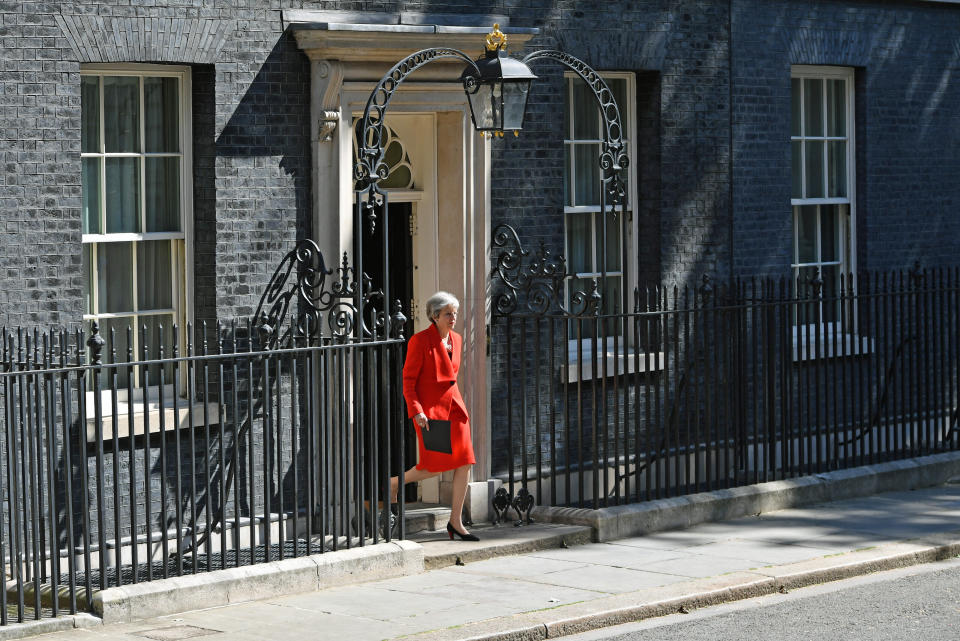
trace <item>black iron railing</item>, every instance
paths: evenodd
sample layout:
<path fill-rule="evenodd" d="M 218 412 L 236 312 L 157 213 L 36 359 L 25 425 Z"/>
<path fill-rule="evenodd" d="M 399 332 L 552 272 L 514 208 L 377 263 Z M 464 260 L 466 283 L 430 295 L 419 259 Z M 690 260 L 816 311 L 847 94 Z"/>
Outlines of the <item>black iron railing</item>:
<path fill-rule="evenodd" d="M 377 505 L 385 498 L 389 472 L 396 473 L 402 453 L 402 399 L 399 388 L 404 339 L 362 340 L 349 333 L 306 335 L 301 327 L 285 332 L 250 324 L 172 330 L 170 343 L 148 333 L 83 331 L 4 331 L 0 372 L 0 444 L 2 509 L 0 513 L 0 555 L 4 564 L 6 590 L 0 591 L 0 624 L 88 609 L 94 592 L 109 587 L 318 553 L 403 536 L 395 515 Z"/>
<path fill-rule="evenodd" d="M 960 272 L 956 268 L 850 275 L 826 286 L 818 276 L 808 281 L 746 279 L 720 285 L 705 279 L 696 286 L 636 290 L 633 311 L 601 315 L 600 292 L 565 293 L 563 259 L 542 250 L 530 257 L 517 246 L 501 255 L 491 334 L 494 378 L 492 396 L 506 401 L 494 406 L 494 474 L 503 478 L 512 497 L 525 487 L 540 505 L 599 507 L 719 489 L 958 449 L 958 366 L 960 355 Z"/>

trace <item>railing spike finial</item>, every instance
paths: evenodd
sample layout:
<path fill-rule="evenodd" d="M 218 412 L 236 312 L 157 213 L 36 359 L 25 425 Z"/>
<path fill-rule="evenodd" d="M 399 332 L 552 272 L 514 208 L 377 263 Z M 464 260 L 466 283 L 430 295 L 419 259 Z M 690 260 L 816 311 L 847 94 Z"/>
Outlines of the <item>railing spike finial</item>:
<path fill-rule="evenodd" d="M 814 276 L 811 280 L 811 284 L 813 287 L 813 295 L 816 299 L 820 297 L 824 283 L 821 270 L 818 266 L 815 272 Z"/>
<path fill-rule="evenodd" d="M 712 280 L 709 274 L 703 273 L 701 280 L 701 285 L 699 289 L 702 298 L 705 302 L 713 294 L 714 288 L 712 284 Z"/>
<path fill-rule="evenodd" d="M 100 334 L 100 330 L 98 321 L 94 320 L 91 327 L 91 335 L 86 342 L 86 344 L 90 350 L 91 361 L 95 365 L 102 365 L 102 352 L 105 344 L 105 340 Z"/>
<path fill-rule="evenodd" d="M 599 316 L 600 314 L 602 297 L 598 290 L 598 280 L 594 277 L 590 282 L 589 291 L 587 295 L 588 297 L 588 303 L 587 310 L 590 315 Z"/>
<path fill-rule="evenodd" d="M 924 276 L 922 267 L 919 259 L 915 259 L 913 264 L 908 273 L 910 282 L 912 285 L 917 286 L 922 283 Z"/>
<path fill-rule="evenodd" d="M 395 299 L 393 303 L 393 309 L 391 317 L 391 330 L 395 337 L 401 339 L 405 338 L 404 332 L 404 328 L 408 319 L 402 312 L 402 304 L 400 299 Z"/>

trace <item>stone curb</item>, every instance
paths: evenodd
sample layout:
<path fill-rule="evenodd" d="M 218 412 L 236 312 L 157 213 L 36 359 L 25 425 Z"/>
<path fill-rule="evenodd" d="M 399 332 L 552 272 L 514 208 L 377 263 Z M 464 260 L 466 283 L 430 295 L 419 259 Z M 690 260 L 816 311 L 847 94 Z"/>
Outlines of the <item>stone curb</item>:
<path fill-rule="evenodd" d="M 455 551 L 440 554 L 425 552 L 425 570 L 434 570 L 453 565 L 459 560 L 464 563 L 471 563 L 504 556 L 510 556 L 557 548 L 564 544 L 568 546 L 586 544 L 592 542 L 593 534 L 591 528 L 584 526 L 553 526 L 557 528 L 544 536 L 521 541 L 511 541 L 478 547 L 463 547 Z"/>
<path fill-rule="evenodd" d="M 592 527 L 597 543 L 669 530 L 685 529 L 702 523 L 729 520 L 753 514 L 861 497 L 892 491 L 901 491 L 943 484 L 960 474 L 960 452 L 945 453 L 842 470 L 793 479 L 769 482 L 672 498 L 598 509 L 547 507 L 536 506 L 532 511 L 532 518 L 541 522 Z"/>
<path fill-rule="evenodd" d="M 85 628 L 103 625 L 101 619 L 90 614 L 80 613 L 73 615 L 65 615 L 55 618 L 28 621 L 6 626 L 0 626 L 0 641 L 10 640 L 31 637 L 78 628 Z"/>
<path fill-rule="evenodd" d="M 456 627 L 403 637 L 403 641 L 539 641 L 691 610 L 877 572 L 948 559 L 960 555 L 960 530 L 909 541 L 886 544 L 870 549 L 746 572 L 737 572 L 704 579 L 698 579 L 606 597 L 556 608 L 492 619 Z"/>
<path fill-rule="evenodd" d="M 284 595 L 321 590 L 329 587 L 420 573 L 424 570 L 423 546 L 409 541 L 394 541 L 380 544 L 256 565 L 172 578 L 103 590 L 94 595 L 93 608 L 104 624 L 118 623 Z"/>

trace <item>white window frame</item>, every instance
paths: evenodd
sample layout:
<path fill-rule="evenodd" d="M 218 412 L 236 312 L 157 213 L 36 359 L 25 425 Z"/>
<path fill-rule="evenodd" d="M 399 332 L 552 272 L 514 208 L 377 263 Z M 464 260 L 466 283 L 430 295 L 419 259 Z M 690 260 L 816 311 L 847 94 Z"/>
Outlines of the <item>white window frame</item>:
<path fill-rule="evenodd" d="M 570 382 L 603 376 L 604 370 L 608 376 L 656 370 L 663 368 L 663 354 L 642 354 L 637 367 L 628 331 L 627 336 L 622 334 L 615 339 L 611 334 L 599 343 L 603 352 L 595 357 L 592 353 L 592 339 L 568 339 L 568 356 L 565 377 Z M 625 277 L 623 264 L 620 270 L 607 272 L 607 277 L 619 276 L 622 292 L 632 292 L 637 283 L 639 265 L 636 249 L 638 218 L 635 214 L 638 198 L 637 172 L 630 167 L 623 172 L 628 195 L 621 214 L 627 217 L 626 236 L 621 238 L 619 250 L 622 256 L 625 243 L 628 270 Z M 626 104 L 618 104 L 626 151 L 632 160 L 637 148 L 637 78 L 635 73 L 623 71 L 598 72 L 605 80 L 620 79 L 626 82 Z M 600 265 L 597 249 L 597 240 L 600 205 L 568 205 L 565 200 L 563 209 L 564 241 L 564 254 L 569 264 L 569 214 L 591 213 L 591 240 L 592 264 L 594 268 Z M 580 144 L 602 145 L 603 139 L 579 139 L 573 137 L 575 129 L 574 114 L 568 113 L 568 130 L 564 131 L 564 155 L 566 160 L 567 149 Z M 564 110 L 571 109 L 574 84 L 583 81 L 575 72 L 565 72 L 564 77 Z M 564 286 L 565 302 L 570 300 L 572 278 L 601 278 L 601 271 L 572 273 L 566 278 Z M 575 175 L 567 175 L 565 170 L 564 179 L 570 203 L 576 203 Z M 598 105 L 596 115 L 600 123 L 600 132 L 605 131 Z M 570 169 L 576 171 L 575 156 L 571 154 Z M 607 212 L 614 211 L 615 207 L 607 203 Z M 584 357 L 578 367 L 577 355 Z M 626 313 L 632 310 L 626 309 L 620 313 Z"/>
<path fill-rule="evenodd" d="M 105 153 L 102 148 L 104 127 L 103 84 L 100 84 L 100 113 L 101 149 L 97 152 L 81 152 L 81 158 L 135 157 L 139 158 L 177 156 L 181 158 L 180 204 L 181 232 L 162 232 L 82 234 L 82 244 L 163 240 L 182 240 L 179 250 L 172 252 L 171 274 L 173 286 L 171 294 L 172 308 L 144 313 L 137 311 L 136 316 L 171 313 L 180 329 L 179 344 L 185 345 L 186 325 L 193 318 L 193 225 L 191 72 L 189 67 L 183 66 L 133 64 L 92 64 L 82 66 L 81 76 L 176 77 L 180 82 L 180 153 L 149 153 L 144 150 L 136 153 Z M 95 276 L 92 285 L 91 313 L 83 313 L 83 321 L 129 317 L 129 314 L 97 313 L 98 282 Z M 101 228 L 105 233 L 105 171 L 99 174 L 101 196 L 99 206 Z M 141 162 L 139 194 L 141 226 L 146 215 L 145 203 L 144 166 Z M 132 254 L 132 300 L 137 300 L 137 251 Z M 143 86 L 141 82 L 139 125 L 142 141 L 144 122 Z M 91 254 L 91 272 L 95 274 L 97 256 L 95 246 Z M 138 349 L 134 354 L 135 358 L 141 357 Z"/>
<path fill-rule="evenodd" d="M 607 272 L 607 277 L 619 275 L 625 291 L 631 291 L 635 285 L 638 265 L 636 252 L 631 250 L 635 245 L 637 218 L 634 213 L 637 196 L 636 172 L 628 170 L 623 171 L 626 179 L 627 197 L 623 212 L 628 221 L 626 238 L 621 238 L 621 253 L 624 242 L 628 248 L 627 259 L 630 263 L 629 267 L 630 282 L 623 283 L 623 264 L 619 271 Z M 601 72 L 600 74 L 605 80 L 618 79 L 626 81 L 627 105 L 619 105 L 621 125 L 627 135 L 624 140 L 627 154 L 632 154 L 637 147 L 636 140 L 636 74 L 632 72 Z M 579 213 L 600 213 L 600 205 L 568 205 L 564 202 L 564 253 L 569 259 L 568 226 L 568 215 Z M 565 156 L 567 148 L 582 144 L 602 145 L 604 139 L 573 139 L 574 119 L 571 113 L 569 117 L 569 130 L 564 132 L 564 150 Z M 565 72 L 564 105 L 565 111 L 572 104 L 574 83 L 584 81 L 574 72 Z M 600 264 L 596 255 L 596 235 L 598 231 L 598 216 L 593 216 L 591 222 L 591 238 L 592 264 L 595 268 Z M 567 300 L 569 300 L 569 283 L 571 278 L 600 278 L 601 271 L 573 273 L 568 277 L 565 285 Z M 575 179 L 565 174 L 564 178 L 570 198 L 570 202 L 575 202 Z M 600 122 L 600 131 L 603 132 L 603 124 L 598 105 L 597 117 Z M 608 213 L 614 211 L 614 206 L 608 203 L 607 208 Z M 576 171 L 575 162 L 571 161 L 570 166 L 572 171 Z"/>
<path fill-rule="evenodd" d="M 81 152 L 81 158 L 134 157 L 138 158 L 178 156 L 181 160 L 179 196 L 180 200 L 181 232 L 106 233 L 105 221 L 105 171 L 99 171 L 100 189 L 99 216 L 101 233 L 81 235 L 81 244 L 167 240 L 182 240 L 171 253 L 172 309 L 130 313 L 98 313 L 98 285 L 96 273 L 97 252 L 95 245 L 91 252 L 91 313 L 83 312 L 83 323 L 101 319 L 128 318 L 171 313 L 179 329 L 177 339 L 182 355 L 186 353 L 187 325 L 193 321 L 194 278 L 193 251 L 194 232 L 193 228 L 192 97 L 192 79 L 190 66 L 143 64 L 84 64 L 79 72 L 83 76 L 176 77 L 179 81 L 179 153 L 164 152 L 106 153 L 103 147 L 104 135 L 103 82 L 100 83 L 99 111 L 100 149 L 96 152 Z M 174 386 L 172 382 L 164 384 L 163 395 L 166 400 L 162 408 L 157 401 L 160 391 L 158 385 L 151 385 L 145 399 L 138 379 L 134 385 L 133 399 L 124 387 L 116 391 L 119 405 L 117 420 L 105 420 L 102 427 L 104 439 L 129 436 L 142 434 L 144 430 L 144 415 L 149 414 L 151 432 L 159 431 L 159 413 L 167 414 L 167 425 L 185 426 L 189 409 L 180 401 L 177 419 L 172 416 Z M 145 167 L 141 161 L 139 188 L 141 229 L 146 215 L 144 175 Z M 138 281 L 137 251 L 132 251 L 132 297 L 136 307 Z M 102 390 L 101 408 L 105 418 L 112 415 L 111 390 Z M 144 115 L 143 86 L 140 82 L 139 122 L 141 141 L 144 135 Z M 139 331 L 134 331 L 134 361 L 142 358 Z M 133 425 L 128 425 L 128 403 L 134 405 L 135 418 Z M 88 439 L 93 440 L 94 432 L 91 418 L 87 426 Z M 216 421 L 218 414 L 215 404 L 211 404 L 213 408 L 209 415 Z M 88 407 L 93 407 L 93 392 L 87 392 Z M 185 395 L 185 381 L 181 381 L 180 399 Z M 194 411 L 202 411 L 203 403 L 194 403 Z M 118 359 L 126 359 L 126 354 L 117 354 Z"/>
<path fill-rule="evenodd" d="M 852 67 L 793 65 L 791 69 L 791 86 L 794 79 L 801 79 L 800 116 L 801 131 L 799 136 L 791 134 L 790 143 L 800 142 L 800 182 L 802 191 L 806 189 L 806 146 L 803 142 L 809 140 L 823 141 L 823 197 L 793 197 L 791 184 L 791 216 L 792 232 L 791 277 L 795 286 L 801 268 L 838 266 L 841 279 L 846 274 L 856 273 L 856 170 L 855 71 Z M 865 338 L 858 338 L 855 331 L 844 332 L 840 320 L 821 322 L 819 328 L 815 322 L 801 324 L 794 318 L 793 325 L 793 354 L 796 361 L 807 360 L 817 358 L 817 344 L 820 357 L 861 354 L 871 349 L 872 342 Z M 838 136 L 812 136 L 803 131 L 806 121 L 803 79 L 830 80 L 844 80 L 846 136 Z M 845 205 L 848 213 L 845 220 L 838 220 L 837 261 L 822 261 L 821 207 L 825 205 Z M 799 259 L 799 227 L 797 219 L 801 206 L 817 206 L 816 261 L 801 263 Z M 829 141 L 846 141 L 845 158 L 846 197 L 829 197 Z M 855 305 L 848 318 L 848 328 L 856 328 Z M 827 113 L 827 92 L 823 91 L 823 113 Z M 794 168 L 791 162 L 791 182 L 794 177 Z"/>

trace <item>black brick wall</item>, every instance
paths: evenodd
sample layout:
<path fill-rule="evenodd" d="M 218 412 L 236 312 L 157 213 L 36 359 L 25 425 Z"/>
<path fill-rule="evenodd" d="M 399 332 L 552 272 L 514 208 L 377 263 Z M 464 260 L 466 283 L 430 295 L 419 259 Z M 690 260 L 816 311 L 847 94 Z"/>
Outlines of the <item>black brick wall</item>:
<path fill-rule="evenodd" d="M 930 266 L 955 260 L 960 228 L 956 208 L 960 198 L 960 96 L 955 77 L 960 69 L 960 9 L 952 5 L 910 1 L 798 0 L 625 0 L 581 2 L 570 0 L 497 0 L 483 6 L 484 13 L 509 15 L 513 26 L 540 28 L 528 49 L 561 48 L 598 69 L 637 73 L 639 146 L 631 160 L 642 192 L 635 195 L 641 231 L 637 251 L 644 280 L 695 285 L 703 272 L 717 277 L 788 274 L 791 248 L 789 124 L 790 64 L 844 65 L 856 67 L 858 256 L 861 269 L 896 268 L 918 260 Z M 77 323 L 82 311 L 80 223 L 80 65 L 84 62 L 165 62 L 191 65 L 193 71 L 195 319 L 211 323 L 251 314 L 278 260 L 310 230 L 309 63 L 280 23 L 284 8 L 477 13 L 477 3 L 448 1 L 354 1 L 171 0 L 154 2 L 0 2 L 0 107 L 3 172 L 0 195 L 0 325 Z M 541 61 L 523 134 L 493 142 L 492 227 L 504 221 L 516 226 L 527 249 L 543 243 L 562 253 L 562 67 Z M 503 364 L 502 345 L 491 347 L 495 378 Z M 505 434 L 496 431 L 492 447 L 503 449 Z M 104 35 L 124 33 L 113 45 Z"/>
<path fill-rule="evenodd" d="M 799 2 L 758 0 L 734 2 L 733 64 L 734 222 L 735 272 L 739 275 L 762 273 L 785 274 L 789 268 L 791 240 L 789 130 L 790 114 L 789 68 L 794 64 L 851 66 L 856 68 L 858 268 L 883 269 L 910 266 L 916 259 L 929 266 L 955 262 L 960 220 L 955 214 L 958 192 L 960 118 L 956 117 L 960 94 L 953 79 L 960 64 L 960 11 L 955 7 L 923 2 Z"/>

